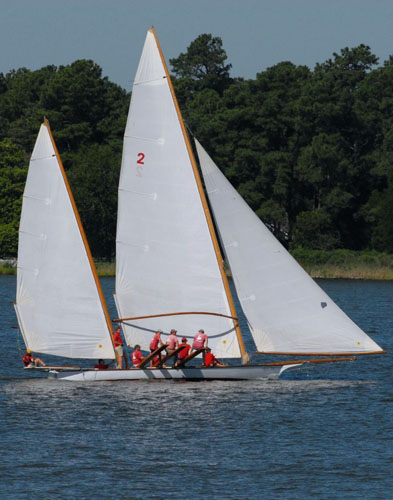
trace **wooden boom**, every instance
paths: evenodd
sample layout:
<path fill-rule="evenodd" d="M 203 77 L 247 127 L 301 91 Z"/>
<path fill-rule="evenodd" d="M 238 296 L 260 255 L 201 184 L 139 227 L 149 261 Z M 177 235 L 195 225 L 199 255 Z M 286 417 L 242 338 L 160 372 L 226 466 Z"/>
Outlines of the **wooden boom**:
<path fill-rule="evenodd" d="M 174 356 L 183 349 L 184 349 L 184 345 L 182 346 L 177 348 L 172 352 L 166 355 L 161 361 L 158 366 L 158 367 L 162 367 L 163 364 L 169 359 Z"/>
<path fill-rule="evenodd" d="M 167 344 L 163 344 L 163 345 L 159 347 L 151 353 L 146 357 L 144 358 L 142 362 L 137 365 L 137 368 L 144 368 L 147 364 L 149 362 L 157 355 L 163 351 L 167 346 Z"/>
<path fill-rule="evenodd" d="M 152 315 L 138 316 L 123 318 L 116 318 L 111 321 L 116 322 L 121 322 L 133 320 L 145 319 L 150 318 L 161 317 L 181 315 L 207 315 L 218 316 L 227 318 L 232 319 L 237 321 L 238 318 L 233 316 L 218 313 L 210 312 L 175 312 L 171 313 L 167 313 L 157 314 Z"/>
<path fill-rule="evenodd" d="M 204 347 L 202 348 L 192 352 L 191 354 L 184 359 L 178 363 L 176 367 L 178 368 L 182 367 L 189 361 L 207 349 Z"/>

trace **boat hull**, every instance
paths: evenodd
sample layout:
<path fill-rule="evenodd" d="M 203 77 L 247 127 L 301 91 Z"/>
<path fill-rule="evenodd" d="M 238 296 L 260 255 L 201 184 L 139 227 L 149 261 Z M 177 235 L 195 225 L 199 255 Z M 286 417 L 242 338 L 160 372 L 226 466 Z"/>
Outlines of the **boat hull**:
<path fill-rule="evenodd" d="M 265 365 L 239 366 L 217 367 L 212 368 L 206 367 L 190 367 L 179 369 L 148 369 L 110 370 L 95 370 L 63 371 L 51 370 L 48 375 L 57 379 L 72 381 L 84 381 L 88 382 L 103 381 L 134 380 L 247 380 L 277 378 L 288 368 L 293 368 L 300 365 L 290 365 L 273 366 Z"/>

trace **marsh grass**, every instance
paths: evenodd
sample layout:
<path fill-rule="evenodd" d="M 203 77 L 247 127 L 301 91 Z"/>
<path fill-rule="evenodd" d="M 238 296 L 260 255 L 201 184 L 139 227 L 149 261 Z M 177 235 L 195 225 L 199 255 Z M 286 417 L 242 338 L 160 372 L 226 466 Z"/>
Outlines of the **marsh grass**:
<path fill-rule="evenodd" d="M 14 264 L 7 262 L 0 262 L 0 275 L 16 275 L 16 264 Z"/>
<path fill-rule="evenodd" d="M 109 261 L 111 262 L 105 261 L 95 261 L 96 268 L 97 270 L 98 276 L 102 277 L 111 276 L 115 276 L 116 268 L 115 261 Z"/>
<path fill-rule="evenodd" d="M 346 250 L 320 251 L 300 249 L 292 250 L 292 254 L 295 258 L 313 278 L 333 278 L 366 279 L 393 280 L 393 255 L 385 253 L 373 251 L 356 251 Z"/>
<path fill-rule="evenodd" d="M 294 257 L 313 278 L 335 278 L 360 279 L 393 280 L 393 254 L 384 253 L 373 251 L 361 251 L 341 250 L 325 251 L 300 249 L 296 249 L 291 252 Z M 99 277 L 115 276 L 115 262 L 97 261 L 95 263 Z M 0 262 L 0 275 L 16 275 L 16 267 L 15 263 L 7 262 Z M 230 277 L 230 271 L 226 266 L 227 273 Z"/>

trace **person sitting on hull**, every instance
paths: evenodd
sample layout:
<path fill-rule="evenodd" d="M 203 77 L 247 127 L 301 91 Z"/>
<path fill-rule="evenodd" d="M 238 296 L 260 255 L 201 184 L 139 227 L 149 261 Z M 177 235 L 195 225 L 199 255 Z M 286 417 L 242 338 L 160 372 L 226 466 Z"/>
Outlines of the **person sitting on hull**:
<path fill-rule="evenodd" d="M 95 371 L 96 370 L 107 370 L 109 368 L 110 364 L 106 364 L 104 360 L 103 359 L 99 359 L 98 362 L 99 363 L 94 366 Z"/>
<path fill-rule="evenodd" d="M 163 343 L 161 339 L 161 333 L 163 333 L 162 330 L 158 329 L 155 334 L 150 344 L 150 353 L 154 352 L 157 348 L 163 345 Z M 155 364 L 153 359 L 150 364 L 151 367 L 157 366 L 158 363 Z M 161 360 L 161 351 L 154 359 L 158 356 L 159 358 L 159 363 Z"/>
<path fill-rule="evenodd" d="M 179 344 L 178 338 L 177 335 L 177 330 L 173 329 L 172 329 L 166 341 L 167 346 L 166 350 L 167 354 L 170 354 L 174 352 L 177 348 Z M 175 363 L 175 359 L 173 362 L 173 367 Z"/>
<path fill-rule="evenodd" d="M 41 366 L 45 367 L 46 365 L 42 360 L 38 358 L 34 358 L 30 349 L 27 349 L 26 353 L 22 356 L 22 360 L 25 366 L 26 367 L 30 368 L 34 367 Z"/>
<path fill-rule="evenodd" d="M 191 345 L 187 343 L 187 338 L 183 336 L 182 341 L 179 345 L 179 348 L 183 348 L 177 353 L 177 360 L 175 364 L 175 366 L 176 366 L 188 356 L 191 350 Z"/>
<path fill-rule="evenodd" d="M 192 351 L 197 350 L 208 347 L 208 338 L 203 329 L 200 329 L 196 335 L 194 337 L 192 347 Z M 206 351 L 203 351 L 203 362 L 205 362 L 205 355 Z"/>
<path fill-rule="evenodd" d="M 140 349 L 140 345 L 136 344 L 134 350 L 131 355 L 132 367 L 133 368 L 137 368 L 139 364 L 143 361 L 144 358 L 142 353 Z"/>
<path fill-rule="evenodd" d="M 224 364 L 213 355 L 210 348 L 207 348 L 205 355 L 204 366 L 207 367 L 224 367 L 228 365 Z"/>

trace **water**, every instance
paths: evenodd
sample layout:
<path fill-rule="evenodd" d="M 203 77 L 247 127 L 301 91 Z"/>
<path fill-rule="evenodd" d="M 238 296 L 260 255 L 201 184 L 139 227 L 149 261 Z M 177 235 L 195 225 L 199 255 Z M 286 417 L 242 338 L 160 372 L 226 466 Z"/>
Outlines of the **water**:
<path fill-rule="evenodd" d="M 1 338 L 0 391 L 1 425 L 0 498 L 23 499 L 36 496 L 40 498 L 165 499 L 225 499 L 393 499 L 393 437 L 392 345 L 393 323 L 392 306 L 393 282 L 353 281 L 320 281 L 321 285 L 355 321 L 389 352 L 385 355 L 365 357 L 354 362 L 312 366 L 286 374 L 284 379 L 275 381 L 237 382 L 121 382 L 92 384 L 61 382 L 22 371 L 17 347 L 15 330 L 9 328 L 16 323 L 11 303 L 15 293 L 15 277 L 0 276 L 0 324 Z M 114 283 L 111 278 L 101 280 L 109 302 Z"/>

